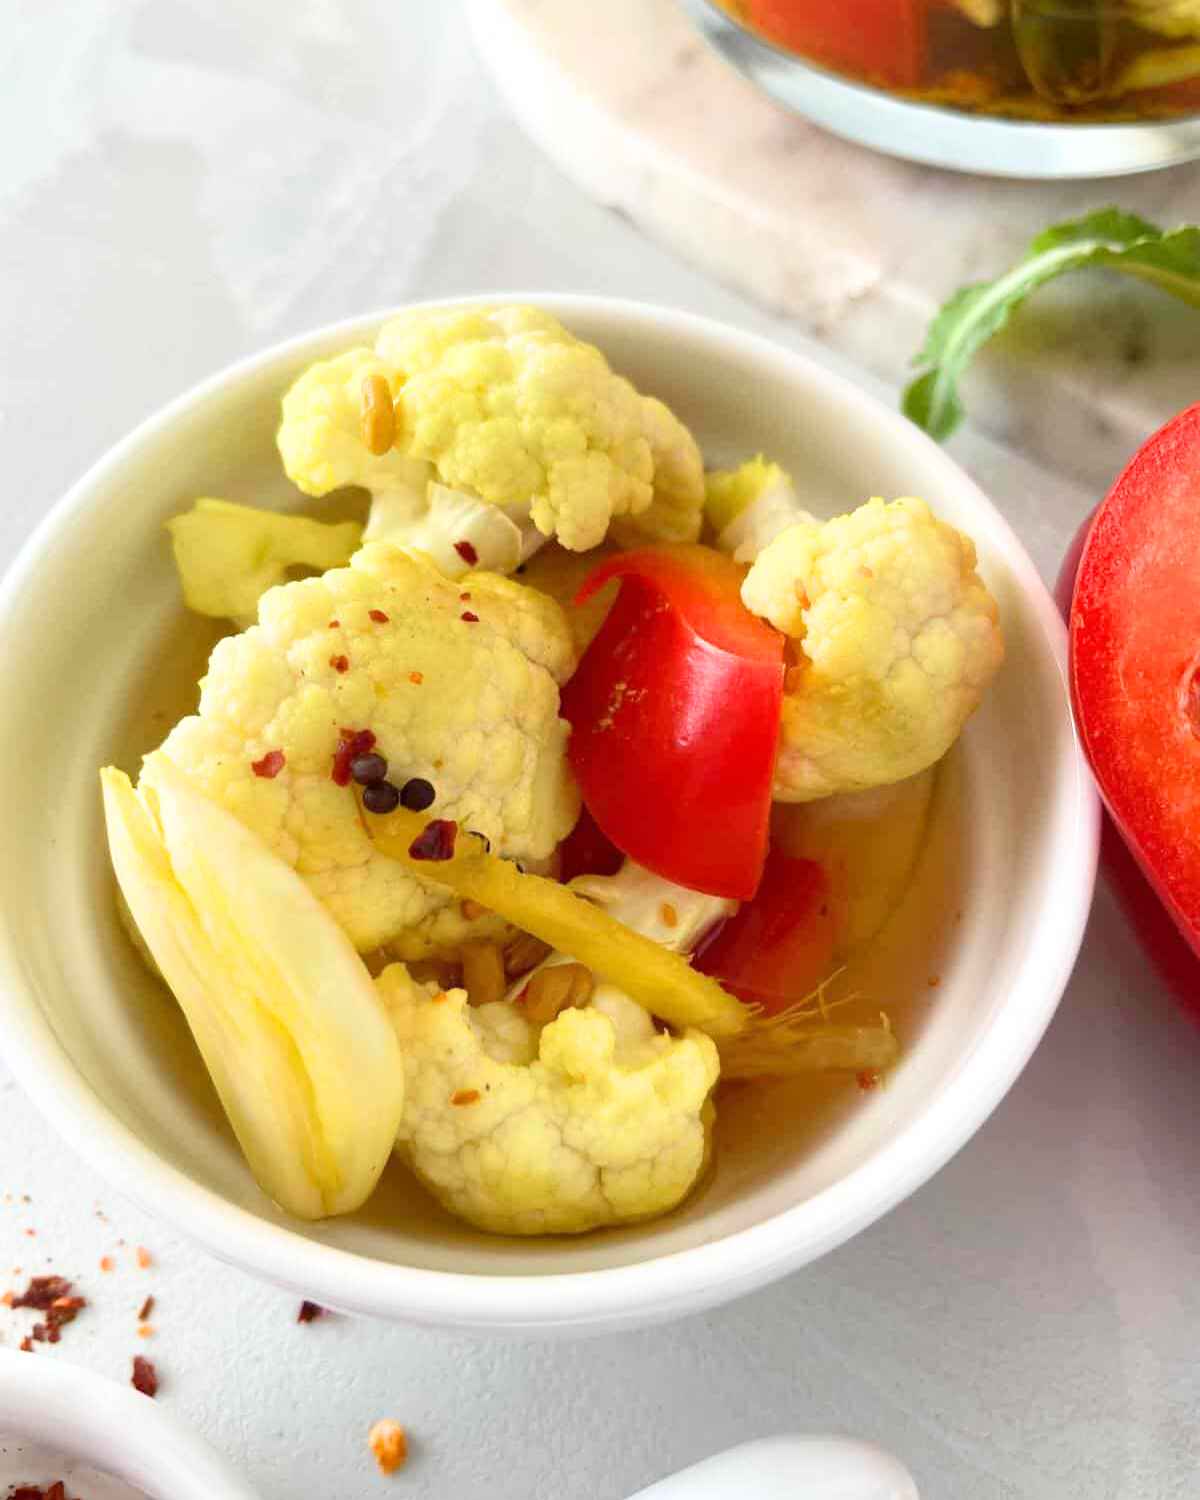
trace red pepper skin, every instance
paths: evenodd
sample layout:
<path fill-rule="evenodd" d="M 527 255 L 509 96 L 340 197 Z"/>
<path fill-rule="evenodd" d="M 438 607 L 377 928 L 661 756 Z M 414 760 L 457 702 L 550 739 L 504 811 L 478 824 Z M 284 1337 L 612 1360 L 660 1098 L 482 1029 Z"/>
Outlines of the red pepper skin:
<path fill-rule="evenodd" d="M 912 87 L 920 83 L 926 48 L 928 0 L 745 0 L 744 11 L 751 25 L 771 39 L 815 61 L 887 86 Z"/>
<path fill-rule="evenodd" d="M 698 891 L 746 901 L 756 892 L 766 855 L 773 774 L 782 706 L 784 638 L 744 608 L 739 595 L 744 569 L 712 549 L 696 545 L 647 547 L 608 558 L 589 576 L 574 602 L 581 604 L 613 577 L 622 579 L 618 598 L 563 692 L 562 713 L 572 726 L 568 754 L 586 805 L 601 830 L 622 852 L 661 876 Z"/>
<path fill-rule="evenodd" d="M 1183 411 L 1148 440 L 1119 477 L 1105 501 L 1081 527 L 1064 562 L 1056 591 L 1060 604 L 1069 601 L 1071 688 L 1077 726 L 1102 796 L 1126 848 L 1106 829 L 1102 845 L 1105 873 L 1157 969 L 1193 1016 L 1200 1020 L 1200 729 L 1190 685 L 1200 653 L 1200 406 Z"/>
<path fill-rule="evenodd" d="M 837 908 L 827 871 L 816 861 L 790 858 L 772 849 L 756 896 L 729 918 L 694 958 L 694 967 L 718 979 L 743 1001 L 759 1006 L 765 1014 L 775 1014 L 811 994 L 832 972 L 839 925 Z"/>

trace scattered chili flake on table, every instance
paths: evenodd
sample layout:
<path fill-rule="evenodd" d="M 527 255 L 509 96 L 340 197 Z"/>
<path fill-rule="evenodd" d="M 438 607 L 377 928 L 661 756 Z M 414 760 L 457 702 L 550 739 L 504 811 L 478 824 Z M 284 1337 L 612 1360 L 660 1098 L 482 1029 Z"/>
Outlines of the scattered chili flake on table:
<path fill-rule="evenodd" d="M 374 608 L 368 611 L 368 616 L 374 623 L 389 623 L 389 617 L 384 611 Z"/>
<path fill-rule="evenodd" d="M 73 1285 L 63 1277 L 54 1275 L 32 1277 L 25 1292 L 12 1298 L 10 1305 L 13 1309 L 29 1308 L 46 1314 L 44 1320 L 37 1322 L 20 1347 L 30 1353 L 34 1342 L 56 1344 L 61 1341 L 61 1329 L 72 1322 L 87 1305 L 86 1299 L 73 1294 Z"/>
<path fill-rule="evenodd" d="M 309 1324 L 324 1316 L 326 1309 L 312 1301 L 306 1299 L 301 1302 L 298 1312 L 296 1321 L 301 1324 Z"/>
<path fill-rule="evenodd" d="M 115 1262 L 112 1256 L 106 1255 L 99 1260 L 99 1267 L 102 1273 L 111 1273 L 115 1267 Z"/>
<path fill-rule="evenodd" d="M 390 1476 L 405 1464 L 408 1456 L 408 1443 L 405 1429 L 393 1419 L 381 1419 L 372 1426 L 368 1435 L 368 1444 L 382 1473 Z"/>
<path fill-rule="evenodd" d="M 156 1397 L 158 1390 L 158 1378 L 156 1369 L 153 1363 L 142 1356 L 138 1355 L 133 1357 L 131 1383 L 135 1389 L 145 1396 L 152 1398 Z"/>
<path fill-rule="evenodd" d="M 266 779 L 274 779 L 285 766 L 285 757 L 284 752 L 278 749 L 269 751 L 259 760 L 251 762 L 251 768 L 255 776 Z"/>
<path fill-rule="evenodd" d="M 137 1314 L 137 1318 L 138 1322 L 143 1323 L 147 1321 L 153 1311 L 155 1304 L 155 1297 L 152 1295 L 148 1295 L 142 1304 Z"/>
<path fill-rule="evenodd" d="M 138 1267 L 144 1270 L 149 1268 L 153 1263 L 153 1259 L 150 1253 L 145 1247 L 139 1246 L 136 1251 L 136 1259 Z"/>

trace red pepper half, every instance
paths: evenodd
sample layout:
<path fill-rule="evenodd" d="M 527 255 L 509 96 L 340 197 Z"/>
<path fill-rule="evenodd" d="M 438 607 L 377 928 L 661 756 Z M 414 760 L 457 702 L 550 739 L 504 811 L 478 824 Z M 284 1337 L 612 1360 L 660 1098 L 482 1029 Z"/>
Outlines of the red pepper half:
<path fill-rule="evenodd" d="M 1200 956 L 1193 949 L 1164 906 L 1107 810 L 1103 819 L 1100 863 L 1102 875 L 1118 900 L 1144 950 L 1158 974 L 1192 1018 L 1200 1022 Z M 1056 581 L 1055 599 L 1069 624 L 1076 581 L 1090 530 L 1100 507 L 1082 522 L 1069 548 Z"/>
<path fill-rule="evenodd" d="M 562 711 L 573 727 L 568 752 L 585 804 L 605 836 L 627 855 L 659 875 L 697 891 L 744 900 L 756 891 L 766 855 L 773 774 L 780 723 L 783 681 L 783 636 L 745 609 L 739 593 L 745 570 L 724 555 L 701 545 L 653 546 L 609 558 L 590 575 L 574 601 L 580 605 L 612 578 L 622 579 L 618 597 L 563 693 Z"/>
<path fill-rule="evenodd" d="M 837 907 L 826 870 L 816 861 L 790 858 L 773 849 L 767 859 L 764 875 L 753 901 L 741 906 L 694 958 L 695 968 L 718 979 L 742 1000 L 759 1006 L 770 1015 L 804 999 L 831 974 L 838 935 Z"/>
<path fill-rule="evenodd" d="M 1200 954 L 1200 403 L 1184 411 L 1150 438 L 1122 473 L 1086 531 L 1071 608 L 1071 688 L 1079 732 L 1102 795 L 1129 848 L 1192 949 Z"/>

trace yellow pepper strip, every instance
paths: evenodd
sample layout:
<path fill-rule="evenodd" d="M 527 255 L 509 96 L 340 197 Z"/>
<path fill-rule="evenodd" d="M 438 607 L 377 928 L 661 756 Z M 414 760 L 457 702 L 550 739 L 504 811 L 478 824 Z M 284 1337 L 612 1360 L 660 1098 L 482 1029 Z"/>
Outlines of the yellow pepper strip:
<path fill-rule="evenodd" d="M 884 1072 L 898 1060 L 899 1045 L 890 1028 L 882 1024 L 877 1026 L 813 1024 L 809 1017 L 791 1017 L 787 1011 L 778 1017 L 757 1018 L 748 1032 L 720 1045 L 721 1077 L 727 1080 L 785 1076 L 820 1071 Z"/>
<path fill-rule="evenodd" d="M 448 887 L 460 897 L 473 900 L 579 962 L 624 991 L 647 1010 L 672 1025 L 697 1027 L 716 1039 L 735 1036 L 749 1027 L 752 1011 L 708 976 L 698 973 L 683 956 L 634 931 L 555 880 L 521 872 L 513 862 L 488 853 L 483 839 L 459 829 L 449 858 L 414 857 L 410 849 L 418 837 L 435 827 L 425 815 L 399 809 L 382 817 L 363 812 L 364 826 L 378 850 L 420 877 Z"/>

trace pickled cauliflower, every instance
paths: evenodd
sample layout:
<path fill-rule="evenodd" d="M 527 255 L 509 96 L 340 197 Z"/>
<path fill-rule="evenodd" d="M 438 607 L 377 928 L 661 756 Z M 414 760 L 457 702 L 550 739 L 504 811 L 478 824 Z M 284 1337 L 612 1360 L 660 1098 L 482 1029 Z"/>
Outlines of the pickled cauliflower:
<path fill-rule="evenodd" d="M 741 588 L 744 604 L 791 638 L 796 663 L 787 674 L 774 787 L 778 800 L 799 801 L 895 782 L 919 772 L 940 758 L 955 740 L 1004 658 L 997 606 L 976 571 L 975 547 L 969 538 L 935 518 L 923 501 L 906 498 L 887 504 L 877 497 L 849 514 L 828 521 L 800 523 L 782 532 L 759 554 Z"/>
<path fill-rule="evenodd" d="M 559 685 L 573 666 L 574 648 L 560 607 L 544 596 L 493 575 L 472 574 L 469 591 L 451 583 L 426 562 L 384 544 L 368 544 L 342 569 L 272 589 L 260 600 L 258 625 L 218 643 L 203 681 L 198 712 L 177 724 L 162 746 L 164 754 L 192 777 L 199 789 L 236 816 L 301 875 L 361 952 L 391 943 L 400 957 L 451 949 L 478 930 L 444 889 L 418 878 L 375 852 L 346 784 L 335 779 L 336 757 L 347 733 L 370 734 L 394 781 L 423 780 L 433 792 L 432 814 L 457 820 L 515 859 L 540 860 L 550 855 L 577 819 L 579 800 L 565 761 L 567 724 L 558 717 Z"/>
<path fill-rule="evenodd" d="M 507 1234 L 575 1233 L 653 1216 L 677 1206 L 696 1182 L 707 1161 L 712 1118 L 709 1096 L 720 1072 L 716 1045 L 700 1031 L 674 1036 L 659 1033 L 646 1012 L 609 986 L 600 986 L 584 1009 L 568 1009 L 541 1029 L 525 1018 L 507 1001 L 471 1008 L 462 990 L 431 994 L 413 981 L 403 965 L 392 965 L 376 981 L 392 1015 L 404 1059 L 406 1100 L 398 1138 L 398 1153 L 448 1210 L 484 1230 Z"/>
<path fill-rule="evenodd" d="M 312 366 L 285 395 L 278 443 L 288 475 L 304 492 L 319 495 L 344 485 L 362 485 L 376 497 L 367 535 L 427 551 L 437 549 L 444 568 L 465 572 L 473 552 L 495 568 L 512 555 L 529 556 L 537 538 L 556 537 L 568 550 L 590 550 L 611 533 L 621 540 L 694 540 L 699 534 L 704 492 L 700 453 L 689 432 L 660 401 L 639 394 L 630 382 L 612 371 L 600 350 L 575 338 L 551 315 L 534 307 L 417 308 L 384 324 L 372 349 L 361 348 Z M 393 402 L 390 418 L 364 426 L 364 393 L 383 382 Z M 457 498 L 459 511 L 435 517 L 433 483 Z M 387 449 L 374 452 L 367 436 L 391 436 Z"/>

